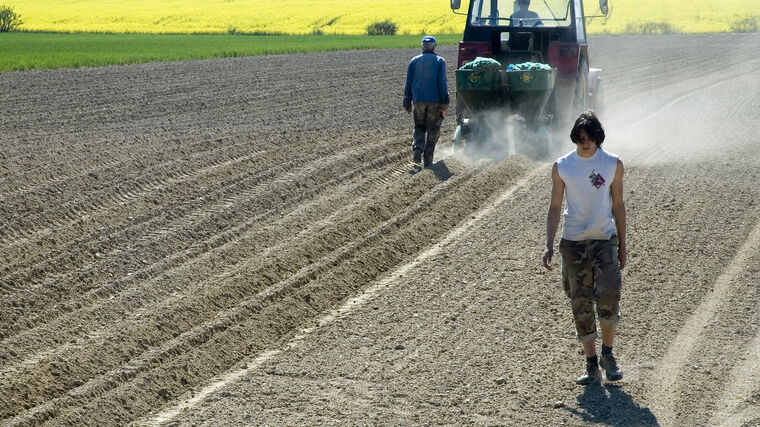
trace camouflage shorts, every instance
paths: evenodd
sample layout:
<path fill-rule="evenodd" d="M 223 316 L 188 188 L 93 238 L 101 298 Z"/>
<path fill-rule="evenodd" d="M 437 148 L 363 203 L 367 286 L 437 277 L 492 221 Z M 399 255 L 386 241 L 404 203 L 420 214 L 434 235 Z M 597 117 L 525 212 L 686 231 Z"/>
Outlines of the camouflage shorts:
<path fill-rule="evenodd" d="M 573 241 L 562 239 L 559 247 L 562 258 L 562 281 L 566 295 L 570 298 L 578 339 L 583 342 L 595 340 L 598 336 L 594 309 L 595 305 L 600 324 L 614 326 L 619 322 L 619 302 L 621 297 L 622 279 L 618 258 L 618 238 L 614 236 L 608 240 L 595 240 Z"/>

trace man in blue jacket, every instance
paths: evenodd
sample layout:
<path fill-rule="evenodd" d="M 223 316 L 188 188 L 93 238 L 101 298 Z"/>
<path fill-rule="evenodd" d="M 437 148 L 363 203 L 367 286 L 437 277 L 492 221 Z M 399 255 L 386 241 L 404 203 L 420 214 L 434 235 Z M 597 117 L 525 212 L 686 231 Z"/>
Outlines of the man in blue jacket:
<path fill-rule="evenodd" d="M 424 167 L 432 166 L 433 155 L 440 131 L 441 124 L 446 110 L 450 101 L 447 85 L 445 60 L 435 53 L 436 39 L 432 36 L 425 36 L 422 40 L 422 53 L 416 56 L 409 62 L 404 90 L 403 105 L 407 112 L 413 112 L 414 124 L 413 159 L 414 163 L 420 163 L 424 154 Z"/>

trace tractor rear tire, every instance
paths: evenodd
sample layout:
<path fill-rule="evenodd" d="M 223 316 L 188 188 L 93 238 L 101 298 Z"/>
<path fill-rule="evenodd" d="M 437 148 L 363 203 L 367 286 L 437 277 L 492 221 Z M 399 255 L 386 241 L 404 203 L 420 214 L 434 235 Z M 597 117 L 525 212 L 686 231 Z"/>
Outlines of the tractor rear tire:
<path fill-rule="evenodd" d="M 577 116 L 588 109 L 588 74 L 589 70 L 588 63 L 585 57 L 581 57 L 579 61 L 578 76 L 576 80 L 574 101 L 573 102 L 573 109 L 576 115 L 572 118 L 573 122 Z"/>
<path fill-rule="evenodd" d="M 601 118 L 604 113 L 604 98 L 603 85 L 601 81 L 597 85 L 596 91 L 595 98 L 594 110 L 597 116 Z"/>

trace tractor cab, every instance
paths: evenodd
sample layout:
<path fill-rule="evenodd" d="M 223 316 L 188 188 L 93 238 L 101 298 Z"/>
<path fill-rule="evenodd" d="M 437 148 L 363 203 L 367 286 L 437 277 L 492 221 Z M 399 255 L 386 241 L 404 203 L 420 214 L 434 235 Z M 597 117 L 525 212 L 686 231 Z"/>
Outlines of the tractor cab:
<path fill-rule="evenodd" d="M 566 62 L 563 58 L 572 57 L 576 59 L 582 47 L 586 45 L 585 23 L 583 17 L 582 0 L 544 0 L 540 1 L 520 0 L 471 0 L 462 42 L 459 47 L 458 66 L 479 56 L 491 57 L 503 63 L 531 61 L 548 63 L 557 69 Z"/>

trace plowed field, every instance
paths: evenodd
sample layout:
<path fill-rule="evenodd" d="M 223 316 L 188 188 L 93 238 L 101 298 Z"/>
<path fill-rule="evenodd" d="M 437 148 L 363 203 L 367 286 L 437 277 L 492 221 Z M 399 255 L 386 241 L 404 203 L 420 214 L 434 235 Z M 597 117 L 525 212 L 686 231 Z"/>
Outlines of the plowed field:
<path fill-rule="evenodd" d="M 447 118 L 433 168 L 423 170 L 410 162 L 411 119 L 400 107 L 405 67 L 414 50 L 339 52 L 0 74 L 0 421 L 4 425 L 443 425 L 759 425 L 760 421 L 760 63 L 760 34 L 593 37 L 590 46 L 592 66 L 604 69 L 606 149 L 620 155 L 626 166 L 625 195 L 629 226 L 629 264 L 624 271 L 623 316 L 615 346 L 625 377 L 620 383 L 584 388 L 573 384 L 584 365 L 557 269 L 546 272 L 540 264 L 552 164 L 519 155 L 476 162 L 450 150 L 453 120 Z M 452 90 L 456 47 L 439 50 L 447 60 Z"/>

